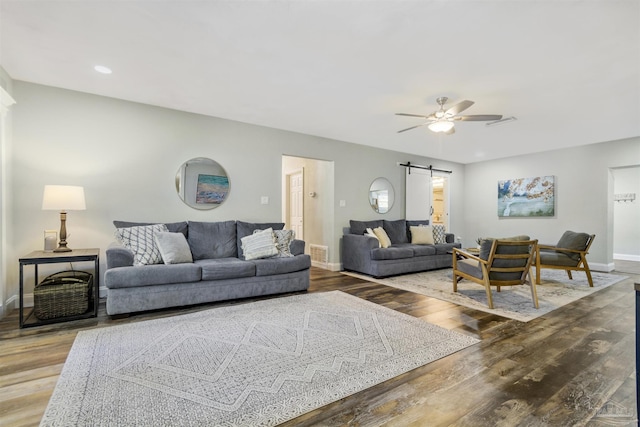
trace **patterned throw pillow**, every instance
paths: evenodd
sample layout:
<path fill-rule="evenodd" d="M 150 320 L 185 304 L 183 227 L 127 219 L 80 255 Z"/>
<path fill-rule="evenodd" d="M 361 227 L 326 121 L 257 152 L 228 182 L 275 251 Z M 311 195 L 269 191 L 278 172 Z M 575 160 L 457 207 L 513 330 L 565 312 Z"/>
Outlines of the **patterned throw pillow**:
<path fill-rule="evenodd" d="M 295 230 L 274 230 L 273 233 L 275 240 L 276 247 L 278 251 L 278 255 L 275 257 L 294 257 L 290 250 L 290 245 L 295 237 Z"/>
<path fill-rule="evenodd" d="M 244 254 L 245 260 L 248 260 L 272 257 L 278 255 L 278 249 L 276 246 L 272 227 L 264 230 L 255 230 L 253 234 L 242 238 L 241 241 L 242 249 Z"/>
<path fill-rule="evenodd" d="M 162 259 L 161 254 L 157 246 L 153 235 L 158 232 L 168 232 L 168 227 L 164 224 L 156 224 L 154 225 L 129 227 L 125 228 L 117 228 L 115 234 L 118 241 L 133 252 L 134 256 L 134 265 L 140 265 L 157 264 L 162 263 Z"/>
<path fill-rule="evenodd" d="M 433 230 L 434 243 L 437 244 L 442 244 L 446 243 L 445 230 L 445 229 L 444 225 L 434 225 L 432 226 Z"/>

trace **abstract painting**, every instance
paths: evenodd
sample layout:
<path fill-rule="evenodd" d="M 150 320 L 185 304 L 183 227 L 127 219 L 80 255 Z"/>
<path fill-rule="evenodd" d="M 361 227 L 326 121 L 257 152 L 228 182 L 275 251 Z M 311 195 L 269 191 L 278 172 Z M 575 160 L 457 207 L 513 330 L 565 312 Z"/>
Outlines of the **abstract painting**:
<path fill-rule="evenodd" d="M 541 176 L 543 177 L 522 178 L 503 180 L 498 181 L 498 217 L 546 217 L 555 215 L 554 176 Z"/>
<path fill-rule="evenodd" d="M 197 183 L 196 202 L 198 204 L 221 204 L 229 193 L 229 180 L 227 176 L 213 175 L 199 174 Z"/>

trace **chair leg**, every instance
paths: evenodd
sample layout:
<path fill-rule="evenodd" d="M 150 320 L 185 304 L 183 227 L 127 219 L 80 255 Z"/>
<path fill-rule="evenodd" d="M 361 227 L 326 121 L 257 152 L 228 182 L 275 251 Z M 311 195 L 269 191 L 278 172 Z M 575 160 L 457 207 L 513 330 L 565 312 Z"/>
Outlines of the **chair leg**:
<path fill-rule="evenodd" d="M 573 280 L 571 270 L 566 270 L 568 276 L 570 280 Z"/>
<path fill-rule="evenodd" d="M 484 284 L 485 288 L 487 297 L 488 305 L 489 308 L 492 309 L 494 308 L 493 303 L 491 288 L 488 279 L 486 275 L 485 278 Z"/>
<path fill-rule="evenodd" d="M 535 281 L 538 286 L 541 282 L 541 269 L 538 265 L 536 268 L 536 275 Z"/>
<path fill-rule="evenodd" d="M 587 263 L 586 258 L 583 258 L 583 262 L 584 270 L 586 274 L 588 281 L 590 287 L 593 287 L 593 283 L 592 276 L 590 270 L 590 269 Z"/>
<path fill-rule="evenodd" d="M 529 269 L 529 271 L 528 275 L 529 275 L 528 279 L 531 291 L 532 298 L 534 303 L 534 307 L 537 309 L 539 308 L 539 304 L 537 295 L 536 284 L 534 283 L 533 276 L 531 269 Z"/>
<path fill-rule="evenodd" d="M 457 292 L 458 276 L 457 276 L 454 271 L 453 276 L 453 291 L 454 293 Z"/>

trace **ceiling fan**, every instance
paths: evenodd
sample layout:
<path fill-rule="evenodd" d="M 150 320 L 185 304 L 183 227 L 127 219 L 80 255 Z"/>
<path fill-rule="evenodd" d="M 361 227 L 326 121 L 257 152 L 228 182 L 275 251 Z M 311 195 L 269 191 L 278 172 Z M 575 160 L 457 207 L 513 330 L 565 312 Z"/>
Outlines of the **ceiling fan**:
<path fill-rule="evenodd" d="M 455 134 L 454 121 L 494 121 L 502 119 L 502 115 L 457 115 L 461 112 L 472 106 L 475 102 L 467 100 L 462 101 L 445 110 L 444 106 L 448 99 L 447 97 L 439 97 L 436 101 L 441 108 L 435 112 L 428 115 L 424 115 L 404 113 L 396 113 L 396 115 L 404 116 L 417 117 L 428 119 L 424 123 L 398 131 L 398 133 L 404 132 L 422 126 L 427 125 L 430 130 L 434 132 L 441 132 L 447 134 Z"/>

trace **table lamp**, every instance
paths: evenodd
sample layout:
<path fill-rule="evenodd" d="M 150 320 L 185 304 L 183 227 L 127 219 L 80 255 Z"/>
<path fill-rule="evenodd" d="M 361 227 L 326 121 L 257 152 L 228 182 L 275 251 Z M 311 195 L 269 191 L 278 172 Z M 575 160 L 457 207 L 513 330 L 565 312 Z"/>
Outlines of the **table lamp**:
<path fill-rule="evenodd" d="M 60 211 L 60 218 L 61 224 L 59 236 L 60 240 L 59 245 L 53 252 L 69 252 L 72 250 L 67 247 L 66 236 L 67 238 L 66 225 L 66 212 L 72 210 L 86 210 L 84 191 L 83 187 L 77 186 L 51 185 L 45 185 L 44 190 L 42 206 L 42 210 L 55 210 Z"/>

